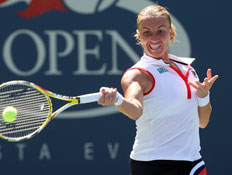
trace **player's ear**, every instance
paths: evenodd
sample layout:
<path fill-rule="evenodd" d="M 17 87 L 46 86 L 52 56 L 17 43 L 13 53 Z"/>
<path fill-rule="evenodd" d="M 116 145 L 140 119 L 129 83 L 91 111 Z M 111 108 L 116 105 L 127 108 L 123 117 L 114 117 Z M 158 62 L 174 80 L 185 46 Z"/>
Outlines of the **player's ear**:
<path fill-rule="evenodd" d="M 141 36 L 140 37 L 140 32 L 138 30 L 137 35 L 137 39 L 140 40 Z"/>
<path fill-rule="evenodd" d="M 137 28 L 136 32 L 135 37 L 138 42 L 137 44 L 140 44 L 140 40 L 141 38 L 139 30 Z"/>
<path fill-rule="evenodd" d="M 172 24 L 171 24 L 169 36 L 169 40 L 173 42 L 177 41 L 176 40 L 176 35 L 175 26 Z"/>
<path fill-rule="evenodd" d="M 172 41 L 174 34 L 173 35 L 173 30 L 171 29 L 169 33 L 169 37 L 170 41 Z"/>

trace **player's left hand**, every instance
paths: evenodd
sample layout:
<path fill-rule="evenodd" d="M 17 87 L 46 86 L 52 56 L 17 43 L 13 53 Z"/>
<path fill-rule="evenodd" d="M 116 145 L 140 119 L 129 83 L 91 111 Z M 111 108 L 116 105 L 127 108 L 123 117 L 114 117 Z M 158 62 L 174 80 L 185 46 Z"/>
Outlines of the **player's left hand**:
<path fill-rule="evenodd" d="M 198 97 L 203 98 L 208 95 L 209 91 L 218 77 L 220 76 L 216 75 L 212 77 L 212 74 L 211 69 L 208 69 L 207 72 L 207 76 L 204 80 L 204 82 L 200 83 L 202 82 L 196 81 L 195 83 L 189 82 L 189 84 L 197 90 L 197 93 Z"/>

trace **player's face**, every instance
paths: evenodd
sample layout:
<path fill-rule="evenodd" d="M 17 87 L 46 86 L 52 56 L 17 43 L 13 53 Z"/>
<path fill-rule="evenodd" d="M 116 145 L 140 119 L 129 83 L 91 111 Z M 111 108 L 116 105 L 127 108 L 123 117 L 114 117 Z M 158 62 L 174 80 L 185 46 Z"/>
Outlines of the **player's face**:
<path fill-rule="evenodd" d="M 157 17 L 149 16 L 151 17 L 147 17 L 143 18 L 140 22 L 139 31 L 139 37 L 141 44 L 143 47 L 146 54 L 151 57 L 158 59 L 164 59 L 168 57 L 169 40 L 171 35 L 171 31 L 169 22 L 168 21 L 167 17 Z"/>

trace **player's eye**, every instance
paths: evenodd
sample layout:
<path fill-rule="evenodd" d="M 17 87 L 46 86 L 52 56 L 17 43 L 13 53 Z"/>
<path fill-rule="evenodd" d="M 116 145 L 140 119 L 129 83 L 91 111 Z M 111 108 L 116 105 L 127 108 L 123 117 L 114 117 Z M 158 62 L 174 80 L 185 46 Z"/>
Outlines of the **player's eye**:
<path fill-rule="evenodd" d="M 145 35 L 149 35 L 151 33 L 148 31 L 144 31 L 143 34 Z"/>
<path fill-rule="evenodd" d="M 162 33 L 160 34 L 167 32 L 164 30 L 160 30 L 157 32 Z"/>

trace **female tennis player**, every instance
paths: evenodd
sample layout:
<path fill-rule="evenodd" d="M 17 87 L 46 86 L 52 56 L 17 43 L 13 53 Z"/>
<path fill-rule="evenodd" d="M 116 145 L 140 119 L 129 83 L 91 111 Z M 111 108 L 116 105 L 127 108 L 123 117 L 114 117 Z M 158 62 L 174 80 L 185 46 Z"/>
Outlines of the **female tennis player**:
<path fill-rule="evenodd" d="M 118 110 L 130 118 L 136 121 L 136 128 L 137 130 L 134 144 L 130 156 L 130 167 L 131 175 L 206 175 L 206 170 L 204 162 L 199 152 L 200 150 L 199 128 L 205 128 L 210 120 L 211 107 L 209 97 L 209 91 L 215 81 L 219 75 L 212 76 L 211 69 L 208 69 L 204 82 L 200 82 L 194 69 L 190 66 L 194 59 L 190 58 L 185 58 L 169 54 L 169 41 L 174 42 L 176 34 L 174 25 L 172 24 L 170 14 L 163 6 L 153 5 L 145 8 L 138 14 L 137 21 L 137 30 L 136 37 L 139 43 L 144 48 L 144 54 L 136 64 L 125 72 L 122 78 L 121 83 L 124 93 L 124 97 L 119 94 L 115 88 L 102 87 L 99 92 L 103 93 L 97 102 L 104 106 L 113 105 L 117 105 Z"/>

